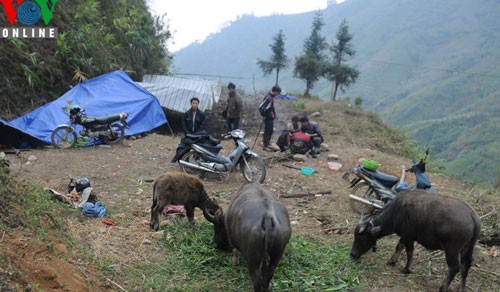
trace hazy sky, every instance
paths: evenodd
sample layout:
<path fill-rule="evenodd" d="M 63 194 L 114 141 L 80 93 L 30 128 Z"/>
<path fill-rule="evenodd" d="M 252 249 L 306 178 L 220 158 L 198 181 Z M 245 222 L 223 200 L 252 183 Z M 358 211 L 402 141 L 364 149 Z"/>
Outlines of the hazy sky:
<path fill-rule="evenodd" d="M 150 5 L 153 12 L 158 15 L 166 13 L 170 30 L 173 34 L 173 42 L 168 45 L 170 51 L 174 52 L 196 41 L 202 41 L 210 34 L 218 31 L 241 15 L 248 14 L 252 14 L 256 16 L 265 16 L 275 14 L 291 14 L 312 11 L 326 8 L 328 0 L 151 0 Z"/>

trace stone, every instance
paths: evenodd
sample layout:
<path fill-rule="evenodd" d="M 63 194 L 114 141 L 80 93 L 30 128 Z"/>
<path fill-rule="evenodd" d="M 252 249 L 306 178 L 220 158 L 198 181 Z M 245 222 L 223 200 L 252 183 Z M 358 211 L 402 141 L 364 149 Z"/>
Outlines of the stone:
<path fill-rule="evenodd" d="M 339 155 L 335 154 L 329 154 L 327 158 L 328 161 L 338 160 L 339 159 Z"/>
<path fill-rule="evenodd" d="M 153 238 L 158 239 L 162 239 L 164 237 L 165 233 L 165 231 L 163 230 L 161 231 L 155 232 L 150 236 Z"/>
<path fill-rule="evenodd" d="M 292 158 L 294 161 L 303 162 L 306 160 L 306 156 L 301 154 L 294 154 Z"/>
<path fill-rule="evenodd" d="M 142 243 L 142 244 L 147 245 L 148 245 L 152 244 L 152 241 L 147 239 L 144 239 Z"/>
<path fill-rule="evenodd" d="M 276 151 L 280 151 L 280 150 L 279 146 L 275 143 L 272 143 L 271 146 L 272 150 L 276 152 Z"/>
<path fill-rule="evenodd" d="M 6 156 L 4 152 L 0 152 L 0 160 L 1 160 L 5 159 L 5 155 Z"/>
<path fill-rule="evenodd" d="M 28 157 L 28 161 L 33 161 L 37 160 L 37 157 L 33 155 L 31 155 Z"/>
<path fill-rule="evenodd" d="M 321 115 L 321 113 L 319 112 L 315 112 L 311 114 L 310 117 L 317 117 Z"/>
<path fill-rule="evenodd" d="M 320 145 L 320 150 L 321 152 L 325 152 L 329 151 L 329 147 L 330 148 L 328 144 L 323 143 L 321 144 Z"/>

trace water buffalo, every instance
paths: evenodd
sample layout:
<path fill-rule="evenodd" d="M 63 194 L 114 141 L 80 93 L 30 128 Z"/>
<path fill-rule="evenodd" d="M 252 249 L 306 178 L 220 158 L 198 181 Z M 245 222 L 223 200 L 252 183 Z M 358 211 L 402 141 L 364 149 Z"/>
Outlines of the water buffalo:
<path fill-rule="evenodd" d="M 203 211 L 205 218 L 207 218 L 207 212 L 213 213 L 220 209 L 222 209 L 214 201 L 209 198 L 200 179 L 194 176 L 179 172 L 172 172 L 168 173 L 165 173 L 156 178 L 153 184 L 153 201 L 151 209 L 151 215 L 150 228 L 154 230 L 159 230 L 159 217 L 166 205 L 170 204 L 175 205 L 184 205 L 187 217 L 189 222 L 194 222 L 194 208 L 197 207 Z"/>
<path fill-rule="evenodd" d="M 283 255 L 285 247 L 291 236 L 291 230 L 287 208 L 274 197 L 272 193 L 256 183 L 250 183 L 243 186 L 231 202 L 225 215 L 220 210 L 211 218 L 214 223 L 216 247 L 222 249 L 232 245 L 235 255 L 239 251 L 245 260 L 253 285 L 254 291 L 269 291 L 269 285 L 275 269 Z"/>
<path fill-rule="evenodd" d="M 414 243 L 416 241 L 429 250 L 444 250 L 448 267 L 448 274 L 443 281 L 439 291 L 447 291 L 448 287 L 459 270 L 461 271 L 461 282 L 460 291 L 464 290 L 467 275 L 471 265 L 474 246 L 480 233 L 481 223 L 479 216 L 469 205 L 458 199 L 433 193 L 428 193 L 422 190 L 402 192 L 396 199 L 385 207 L 381 214 L 367 222 L 360 222 L 355 229 L 355 237 L 351 252 L 351 256 L 356 259 L 373 247 L 378 239 L 394 233 L 398 234 L 400 238 L 395 251 L 387 264 L 395 265 L 402 250 L 406 247 L 407 263 L 403 270 L 404 273 L 410 273 L 413 255 Z"/>

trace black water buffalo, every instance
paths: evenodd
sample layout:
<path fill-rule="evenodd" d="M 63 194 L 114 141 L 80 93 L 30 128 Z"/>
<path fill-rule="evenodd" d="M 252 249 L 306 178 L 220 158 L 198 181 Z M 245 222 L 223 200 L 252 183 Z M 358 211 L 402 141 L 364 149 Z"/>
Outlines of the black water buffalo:
<path fill-rule="evenodd" d="M 235 253 L 240 252 L 245 260 L 253 285 L 254 291 L 269 291 L 269 285 L 275 269 L 283 255 L 285 247 L 291 236 L 291 230 L 288 213 L 286 207 L 274 197 L 272 193 L 256 183 L 250 183 L 243 186 L 230 204 L 225 215 L 219 210 L 210 220 L 214 223 L 216 247 L 221 250 L 231 245 Z"/>
<path fill-rule="evenodd" d="M 368 222 L 360 222 L 355 229 L 355 237 L 351 252 L 351 256 L 356 259 L 376 245 L 377 239 L 395 233 L 401 236 L 395 252 L 389 260 L 388 265 L 395 265 L 402 250 L 406 247 L 407 262 L 403 272 L 410 273 L 413 255 L 414 243 L 416 241 L 426 248 L 432 250 L 444 250 L 448 267 L 448 274 L 443 281 L 439 291 L 447 291 L 448 287 L 459 270 L 461 271 L 461 282 L 460 291 L 464 290 L 467 275 L 471 265 L 474 246 L 480 233 L 481 223 L 479 216 L 469 205 L 458 199 L 428 192 L 421 190 L 403 192 L 392 202 L 385 207 L 381 214 Z"/>
<path fill-rule="evenodd" d="M 217 203 L 209 198 L 200 179 L 194 176 L 179 172 L 172 172 L 168 173 L 165 173 L 156 178 L 153 184 L 153 201 L 151 209 L 151 214 L 150 229 L 159 230 L 159 217 L 166 205 L 170 204 L 175 205 L 183 205 L 185 208 L 187 217 L 189 222 L 194 222 L 194 208 L 197 207 L 203 211 L 205 218 L 207 218 L 207 212 L 213 213 L 220 209 L 221 210 Z"/>

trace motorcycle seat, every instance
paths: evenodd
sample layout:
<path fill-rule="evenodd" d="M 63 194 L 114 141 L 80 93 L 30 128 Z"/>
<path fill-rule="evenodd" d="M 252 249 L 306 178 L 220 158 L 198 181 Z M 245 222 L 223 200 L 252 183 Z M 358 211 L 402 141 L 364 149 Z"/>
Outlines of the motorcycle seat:
<path fill-rule="evenodd" d="M 216 145 L 212 145 L 208 143 L 195 143 L 203 147 L 212 153 L 217 154 L 220 152 L 223 147 L 221 144 Z"/>
<path fill-rule="evenodd" d="M 86 122 L 90 123 L 101 124 L 106 124 L 114 122 L 120 120 L 120 114 L 113 114 L 111 115 L 101 116 L 99 117 L 87 116 Z"/>
<path fill-rule="evenodd" d="M 377 171 L 378 170 L 372 171 L 367 169 L 363 167 L 361 167 L 362 171 L 367 175 L 377 180 L 381 183 L 386 187 L 391 188 L 398 182 L 399 182 L 399 178 L 395 176 L 390 175 Z"/>

